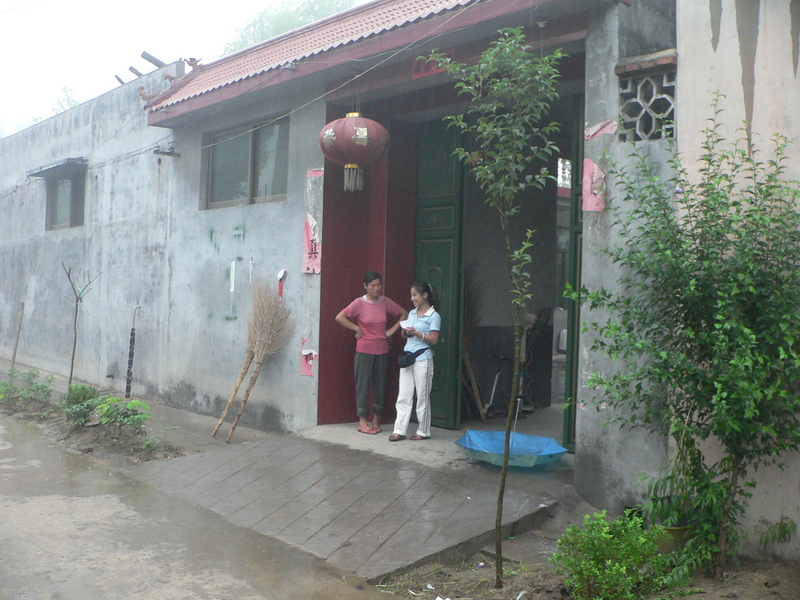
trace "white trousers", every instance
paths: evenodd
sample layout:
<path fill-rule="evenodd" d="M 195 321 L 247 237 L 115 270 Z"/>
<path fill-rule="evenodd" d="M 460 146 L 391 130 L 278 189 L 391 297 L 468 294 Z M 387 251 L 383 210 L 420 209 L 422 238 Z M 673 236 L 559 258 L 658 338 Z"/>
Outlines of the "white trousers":
<path fill-rule="evenodd" d="M 393 433 L 406 436 L 413 406 L 414 392 L 416 391 L 417 398 L 416 409 L 416 417 L 418 422 L 417 435 L 428 438 L 431 434 L 430 427 L 431 422 L 430 393 L 434 371 L 433 360 L 417 360 L 413 366 L 400 369 L 399 380 L 399 391 L 396 406 L 397 417 L 395 421 Z"/>

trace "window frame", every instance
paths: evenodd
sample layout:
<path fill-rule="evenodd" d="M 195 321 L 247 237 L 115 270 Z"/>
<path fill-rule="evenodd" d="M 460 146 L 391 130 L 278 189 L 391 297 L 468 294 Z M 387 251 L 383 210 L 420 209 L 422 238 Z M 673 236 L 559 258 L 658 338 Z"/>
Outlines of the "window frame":
<path fill-rule="evenodd" d="M 45 227 L 46 231 L 63 230 L 83 226 L 85 221 L 86 178 L 88 170 L 88 160 L 84 158 L 70 158 L 54 165 L 32 172 L 27 176 L 43 179 L 45 184 Z M 59 184 L 63 181 L 70 181 L 69 215 L 66 221 L 62 223 L 56 223 Z"/>
<path fill-rule="evenodd" d="M 289 114 L 256 122 L 243 126 L 226 129 L 204 134 L 203 139 L 202 175 L 203 183 L 203 189 L 201 209 L 208 210 L 237 206 L 286 201 L 287 193 L 277 194 L 266 196 L 256 196 L 256 180 L 257 176 L 256 151 L 257 132 L 267 127 L 279 125 L 284 123 L 287 128 L 286 139 L 286 154 L 289 152 L 290 133 L 291 132 Z M 213 201 L 212 196 L 214 185 L 215 147 L 221 142 L 234 139 L 239 136 L 247 136 L 247 175 L 248 189 L 246 197 L 227 200 Z M 289 172 L 288 160 L 286 160 L 283 182 L 288 192 Z"/>

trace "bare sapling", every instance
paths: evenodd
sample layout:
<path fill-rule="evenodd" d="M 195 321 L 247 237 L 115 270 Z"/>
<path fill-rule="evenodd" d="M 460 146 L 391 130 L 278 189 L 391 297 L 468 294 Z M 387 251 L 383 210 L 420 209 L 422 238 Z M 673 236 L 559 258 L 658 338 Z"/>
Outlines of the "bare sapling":
<path fill-rule="evenodd" d="M 79 311 L 83 298 L 88 292 L 91 285 L 100 275 L 100 274 L 92 278 L 87 273 L 87 278 L 86 282 L 82 287 L 76 284 L 80 271 L 78 271 L 73 278 L 72 267 L 68 269 L 62 261 L 62 267 L 68 278 L 73 295 L 70 299 L 74 304 L 73 333 L 73 342 L 68 385 L 71 386 L 73 378 L 75 357 L 77 344 L 77 330 Z"/>
<path fill-rule="evenodd" d="M 518 398 L 521 330 L 521 312 L 534 301 L 530 288 L 530 267 L 532 263 L 532 230 L 528 230 L 518 247 L 518 231 L 514 224 L 524 205 L 544 195 L 553 178 L 546 167 L 559 152 L 551 139 L 559 130 L 558 124 L 547 119 L 551 104 L 557 100 L 558 63 L 563 54 L 557 49 L 553 54 L 537 56 L 521 28 L 501 30 L 501 37 L 490 44 L 474 65 L 455 62 L 445 54 L 434 52 L 427 60 L 455 77 L 457 93 L 470 102 L 465 114 L 447 117 L 446 121 L 463 134 L 469 148 L 461 147 L 454 152 L 468 167 L 485 196 L 485 204 L 494 209 L 499 218 L 507 264 L 514 319 L 514 367 L 510 397 L 512 402 Z M 506 421 L 503 465 L 499 484 L 495 531 L 496 545 L 496 588 L 503 588 L 502 528 L 503 504 L 514 410 L 510 404 Z"/>
<path fill-rule="evenodd" d="M 248 357 L 252 354 L 251 360 L 255 362 L 248 384 L 227 438 L 226 443 L 230 441 L 252 390 L 266 361 L 288 343 L 292 330 L 291 312 L 267 283 L 261 282 L 254 285 L 252 296 L 252 307 L 248 325 L 248 351 L 236 387 L 229 403 L 230 405 L 249 367 Z M 225 412 L 219 422 L 217 428 L 228 413 Z"/>

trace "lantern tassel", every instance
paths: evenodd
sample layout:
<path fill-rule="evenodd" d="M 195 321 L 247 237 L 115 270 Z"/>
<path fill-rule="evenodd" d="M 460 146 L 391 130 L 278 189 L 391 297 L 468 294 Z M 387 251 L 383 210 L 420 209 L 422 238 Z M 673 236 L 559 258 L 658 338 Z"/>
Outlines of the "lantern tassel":
<path fill-rule="evenodd" d="M 364 180 L 364 171 L 356 164 L 346 164 L 344 171 L 344 190 L 349 192 L 358 191 L 362 191 Z"/>

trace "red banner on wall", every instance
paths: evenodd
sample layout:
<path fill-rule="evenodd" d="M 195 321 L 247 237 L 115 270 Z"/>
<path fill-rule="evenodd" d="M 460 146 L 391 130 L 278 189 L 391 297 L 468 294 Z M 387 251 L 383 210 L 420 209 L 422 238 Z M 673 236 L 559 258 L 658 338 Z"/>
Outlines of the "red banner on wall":
<path fill-rule="evenodd" d="M 320 273 L 321 257 L 321 246 L 318 234 L 318 226 L 316 220 L 308 213 L 304 227 L 303 265 L 302 269 L 304 273 Z"/>

